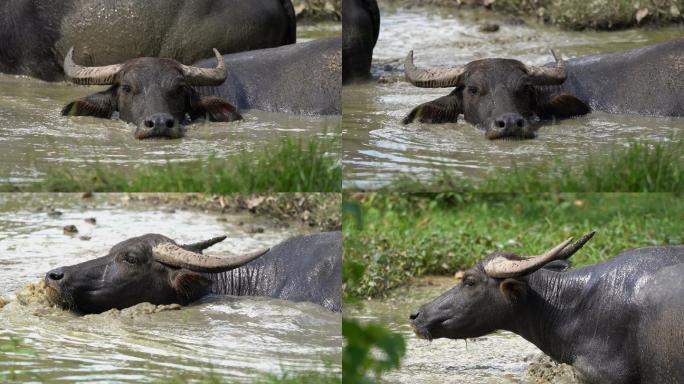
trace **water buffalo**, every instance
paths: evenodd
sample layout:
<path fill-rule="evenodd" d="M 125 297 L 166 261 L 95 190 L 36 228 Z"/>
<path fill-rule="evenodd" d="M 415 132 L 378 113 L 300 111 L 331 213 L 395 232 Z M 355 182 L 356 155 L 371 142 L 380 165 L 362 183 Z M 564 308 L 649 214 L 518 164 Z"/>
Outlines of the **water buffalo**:
<path fill-rule="evenodd" d="M 228 53 L 279 46 L 295 42 L 296 20 L 290 0 L 198 0 L 194 1 L 170 0 L 3 0 L 0 5 L 0 72 L 27 75 L 50 81 L 63 80 L 62 61 L 71 46 L 79 47 L 74 60 L 90 66 L 108 65 L 143 56 L 172 58 L 186 64 L 205 58 L 208 51 L 213 47 Z"/>
<path fill-rule="evenodd" d="M 221 257 L 202 255 L 203 250 L 225 239 L 220 237 L 189 245 L 179 245 L 170 238 L 157 234 L 148 234 L 123 241 L 112 247 L 108 255 L 72 266 L 62 267 L 49 271 L 45 277 L 51 301 L 68 309 L 83 313 L 98 313 L 114 308 L 122 309 L 142 302 L 149 302 L 156 305 L 175 303 L 185 305 L 210 294 L 245 296 L 264 296 L 299 302 L 310 302 L 319 304 L 333 311 L 340 311 L 342 247 L 340 231 L 305 235 L 286 240 L 269 249 L 237 256 Z"/>
<path fill-rule="evenodd" d="M 343 83 L 349 83 L 370 78 L 370 72 L 373 50 L 378 38 L 380 26 L 380 14 L 376 0 L 342 0 L 343 42 Z"/>
<path fill-rule="evenodd" d="M 529 65 L 510 59 L 484 59 L 471 62 L 465 65 L 447 69 L 417 69 L 413 63 L 413 52 L 410 52 L 405 62 L 405 74 L 409 82 L 419 87 L 456 87 L 450 94 L 420 105 L 412 110 L 403 120 L 404 125 L 416 120 L 426 123 L 456 122 L 461 113 L 466 121 L 484 130 L 487 138 L 492 139 L 513 137 L 533 138 L 541 120 L 566 118 L 586 114 L 593 110 L 619 114 L 633 114 L 659 116 L 684 116 L 684 37 L 670 41 L 622 52 L 594 55 L 564 61 L 555 55 L 556 63 L 540 67 Z"/>
<path fill-rule="evenodd" d="M 565 270 L 570 264 L 566 261 L 594 235 L 592 231 L 573 245 L 569 239 L 540 256 L 525 258 L 509 253 L 494 253 L 467 271 L 459 284 L 410 315 L 411 324 L 419 337 L 429 339 L 440 338 L 463 339 L 483 336 L 496 330 L 507 330 L 519 334 L 557 361 L 572 364 L 582 381 L 594 383 L 684 383 L 684 278 L 684 246 L 651 247 L 628 250 L 605 262 L 572 270 Z"/>
<path fill-rule="evenodd" d="M 186 124 L 201 117 L 212 121 L 232 121 L 242 119 L 238 109 L 254 109 L 302 114 L 335 114 L 341 111 L 341 50 L 339 37 L 267 49 L 239 53 L 222 56 L 215 50 L 216 59 L 202 61 L 192 66 L 187 66 L 170 59 L 150 58 L 136 58 L 123 63 L 99 67 L 84 67 L 74 63 L 71 49 L 65 59 L 64 68 L 66 77 L 77 84 L 96 85 L 112 85 L 109 89 L 69 103 L 62 110 L 63 115 L 109 118 L 117 111 L 120 119 L 136 125 L 134 136 L 140 139 L 155 137 L 179 138 L 183 136 Z"/>

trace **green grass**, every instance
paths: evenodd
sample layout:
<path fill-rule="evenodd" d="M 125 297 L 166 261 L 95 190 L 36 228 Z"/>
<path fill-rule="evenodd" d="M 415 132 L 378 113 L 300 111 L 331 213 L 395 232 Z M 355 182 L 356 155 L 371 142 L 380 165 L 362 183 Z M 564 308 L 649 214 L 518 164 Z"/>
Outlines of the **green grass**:
<path fill-rule="evenodd" d="M 592 156 L 580 165 L 567 165 L 559 161 L 550 165 L 543 164 L 535 167 L 515 167 L 505 170 L 498 170 L 489 174 L 483 181 L 475 182 L 455 176 L 446 172 L 436 173 L 429 183 L 424 183 L 411 176 L 403 176 L 383 189 L 389 191 L 443 191 L 514 192 L 671 192 L 684 191 L 684 144 L 680 141 L 670 143 L 657 143 L 653 145 L 632 143 L 625 149 L 615 151 L 607 156 Z"/>
<path fill-rule="evenodd" d="M 168 162 L 163 165 L 146 165 L 131 169 L 98 164 L 85 168 L 71 169 L 61 166 L 48 170 L 44 180 L 34 183 L 20 186 L 12 185 L 0 186 L 0 190 L 8 191 L 75 192 L 91 191 L 96 192 L 199 192 L 216 193 L 239 192 L 335 192 L 341 190 L 342 171 L 340 163 L 335 154 L 339 153 L 339 141 L 329 140 L 313 140 L 306 142 L 287 139 L 277 145 L 267 146 L 252 153 L 246 152 L 227 158 L 219 158 L 211 155 L 207 159 L 188 162 Z"/>
<path fill-rule="evenodd" d="M 591 230 L 596 230 L 598 234 L 571 260 L 576 266 L 595 263 L 613 256 L 626 249 L 654 245 L 681 244 L 684 240 L 684 199 L 678 194 L 413 194 L 345 194 L 344 233 L 344 261 L 343 272 L 345 301 L 349 302 L 362 298 L 381 295 L 391 289 L 407 282 L 413 277 L 428 274 L 449 274 L 470 267 L 492 251 L 505 250 L 524 255 L 538 254 L 570 236 L 578 237 Z"/>

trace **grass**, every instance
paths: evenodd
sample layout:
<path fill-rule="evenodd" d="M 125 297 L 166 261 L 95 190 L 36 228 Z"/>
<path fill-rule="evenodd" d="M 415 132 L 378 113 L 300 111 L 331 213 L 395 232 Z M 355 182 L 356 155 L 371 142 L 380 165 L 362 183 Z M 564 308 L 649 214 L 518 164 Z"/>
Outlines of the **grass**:
<path fill-rule="evenodd" d="M 684 191 L 684 144 L 680 141 L 670 143 L 658 143 L 651 145 L 639 143 L 632 143 L 625 149 L 615 151 L 607 156 L 591 156 L 580 166 L 564 164 L 560 161 L 550 165 L 543 164 L 535 167 L 515 167 L 511 169 L 494 171 L 479 183 L 457 177 L 445 171 L 435 174 L 430 183 L 426 184 L 411 176 L 402 176 L 383 190 L 392 191 L 437 191 L 520 192 L 671 192 Z"/>
<path fill-rule="evenodd" d="M 200 192 L 215 193 L 240 192 L 336 192 L 341 190 L 342 170 L 338 157 L 329 155 L 339 153 L 339 141 L 327 140 L 296 141 L 288 138 L 277 145 L 265 147 L 253 153 L 244 152 L 228 158 L 219 158 L 211 155 L 206 159 L 187 162 L 168 162 L 163 165 L 146 165 L 132 169 L 113 167 L 102 164 L 95 164 L 89 167 L 72 169 L 61 166 L 48 170 L 44 180 L 34 183 L 20 186 L 12 185 L 0 186 L 0 190 L 28 192 Z"/>
<path fill-rule="evenodd" d="M 571 261 L 576 265 L 592 264 L 607 259 L 626 249 L 654 245 L 681 244 L 684 240 L 684 199 L 678 194 L 492 194 L 383 194 L 345 194 L 344 231 L 344 261 L 343 272 L 345 300 L 349 303 L 357 299 L 382 295 L 389 290 L 406 283 L 416 276 L 428 274 L 452 274 L 459 270 L 468 268 L 493 251 L 504 250 L 524 255 L 538 254 L 570 236 L 577 237 L 593 229 L 598 233 Z"/>

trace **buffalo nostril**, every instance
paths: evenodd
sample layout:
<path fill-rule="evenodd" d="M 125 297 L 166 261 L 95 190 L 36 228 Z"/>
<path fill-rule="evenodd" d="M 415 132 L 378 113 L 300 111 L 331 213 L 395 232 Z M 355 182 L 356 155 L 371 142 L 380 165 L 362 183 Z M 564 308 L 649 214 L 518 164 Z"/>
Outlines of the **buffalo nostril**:
<path fill-rule="evenodd" d="M 420 312 L 416 312 L 418 311 L 411 313 L 409 317 L 411 319 L 409 320 L 414 320 L 419 316 Z"/>
<path fill-rule="evenodd" d="M 144 121 L 144 125 L 148 128 L 153 128 L 154 126 L 154 122 L 150 119 L 148 119 Z"/>
<path fill-rule="evenodd" d="M 172 128 L 174 125 L 174 120 L 172 119 L 167 119 L 166 122 L 166 127 L 168 128 Z"/>
<path fill-rule="evenodd" d="M 505 122 L 502 120 L 496 120 L 496 122 L 495 123 L 498 128 L 504 128 L 505 126 Z"/>
<path fill-rule="evenodd" d="M 516 123 L 517 127 L 519 128 L 523 128 L 524 123 L 522 119 L 519 119 Z"/>
<path fill-rule="evenodd" d="M 48 279 L 57 281 L 62 279 L 64 275 L 64 272 L 61 270 L 55 270 L 48 272 L 47 277 L 48 275 Z"/>

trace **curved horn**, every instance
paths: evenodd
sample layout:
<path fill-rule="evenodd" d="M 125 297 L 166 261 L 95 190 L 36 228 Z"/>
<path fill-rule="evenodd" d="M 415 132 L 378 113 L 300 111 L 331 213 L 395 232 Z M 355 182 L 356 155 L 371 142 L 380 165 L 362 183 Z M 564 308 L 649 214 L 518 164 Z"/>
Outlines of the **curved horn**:
<path fill-rule="evenodd" d="M 498 256 L 489 261 L 484 267 L 485 272 L 488 276 L 496 278 L 505 278 L 525 275 L 533 272 L 550 262 L 557 259 L 567 245 L 574 239 L 571 237 L 545 253 L 541 255 L 517 260 L 511 260 L 502 256 Z"/>
<path fill-rule="evenodd" d="M 562 84 L 565 80 L 567 76 L 565 65 L 562 57 L 558 56 L 552 48 L 551 52 L 556 63 L 556 67 L 535 66 L 525 65 L 526 72 L 530 77 L 532 83 L 536 85 L 555 85 Z"/>
<path fill-rule="evenodd" d="M 578 251 L 593 237 L 596 231 L 592 231 L 582 236 L 576 243 L 563 249 L 560 254 L 555 259 L 567 259 Z"/>
<path fill-rule="evenodd" d="M 456 87 L 462 85 L 463 79 L 463 75 L 465 71 L 465 66 L 460 66 L 446 69 L 419 69 L 414 66 L 413 61 L 413 51 L 410 51 L 406 58 L 404 63 L 406 79 L 412 84 L 418 87 L 429 88 L 433 88 Z"/>
<path fill-rule="evenodd" d="M 73 62 L 73 54 L 74 48 L 72 47 L 68 52 L 65 58 L 63 67 L 66 78 L 77 84 L 86 85 L 110 85 L 114 83 L 117 75 L 122 68 L 122 64 L 117 64 L 105 66 L 93 67 L 85 67 L 78 65 Z"/>
<path fill-rule="evenodd" d="M 251 253 L 226 257 L 218 257 L 205 255 L 187 250 L 174 243 L 166 242 L 154 246 L 152 250 L 155 260 L 172 266 L 184 268 L 199 272 L 221 272 L 237 268 L 265 254 L 270 249 L 267 249 Z"/>
<path fill-rule="evenodd" d="M 182 245 L 181 247 L 187 250 L 194 252 L 200 253 L 207 248 L 208 248 L 217 243 L 221 242 L 227 238 L 227 236 L 219 236 L 221 237 L 217 237 L 204 241 L 190 244 Z"/>
<path fill-rule="evenodd" d="M 223 57 L 215 47 L 213 50 L 217 60 L 217 66 L 214 68 L 202 68 L 191 66 L 181 65 L 182 72 L 190 85 L 205 86 L 220 85 L 225 81 L 226 77 L 225 65 Z"/>

